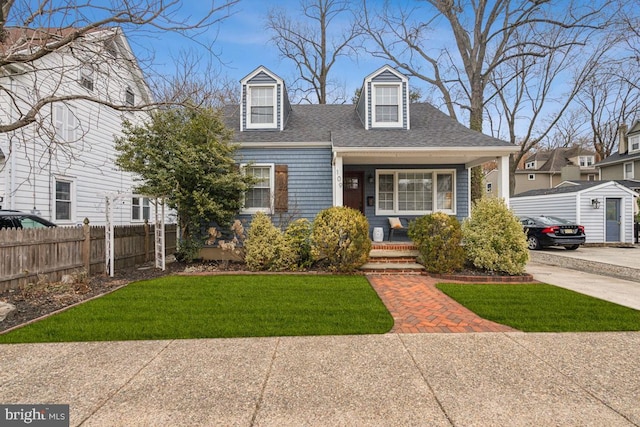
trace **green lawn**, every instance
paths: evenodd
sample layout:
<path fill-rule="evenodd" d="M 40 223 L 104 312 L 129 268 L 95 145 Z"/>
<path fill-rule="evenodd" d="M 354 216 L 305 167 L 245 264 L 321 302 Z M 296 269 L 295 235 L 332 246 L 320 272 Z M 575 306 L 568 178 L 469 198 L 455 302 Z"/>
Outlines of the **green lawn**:
<path fill-rule="evenodd" d="M 437 284 L 440 290 L 483 318 L 527 332 L 572 332 L 595 331 L 640 331 L 640 311 L 629 308 L 554 286 L 542 284 Z"/>
<path fill-rule="evenodd" d="M 59 314 L 0 336 L 0 343 L 139 340 L 271 336 L 369 334 L 386 333 L 393 325 L 393 319 L 366 279 L 362 276 L 306 275 L 219 275 L 215 276 L 174 276 L 133 283 L 113 293 L 81 305 Z"/>

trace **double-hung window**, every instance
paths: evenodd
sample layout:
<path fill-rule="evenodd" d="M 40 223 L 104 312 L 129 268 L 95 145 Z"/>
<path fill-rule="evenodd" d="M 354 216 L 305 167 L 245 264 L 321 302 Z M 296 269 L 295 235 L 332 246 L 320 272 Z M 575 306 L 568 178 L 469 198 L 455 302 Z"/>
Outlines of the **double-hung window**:
<path fill-rule="evenodd" d="M 454 189 L 455 171 L 451 170 L 378 170 L 377 175 L 376 215 L 399 214 L 419 215 L 437 211 L 453 214 L 455 213 L 455 194 Z"/>
<path fill-rule="evenodd" d="M 401 85 L 393 84 L 375 84 L 373 87 L 374 96 L 373 97 L 373 127 L 402 127 Z"/>
<path fill-rule="evenodd" d="M 636 135 L 629 138 L 629 151 L 631 152 L 640 151 L 640 135 Z"/>
<path fill-rule="evenodd" d="M 594 161 L 594 156 L 580 156 L 579 159 L 580 167 L 590 167 L 593 165 Z"/>
<path fill-rule="evenodd" d="M 93 91 L 94 87 L 94 71 L 92 65 L 84 65 L 80 70 L 80 74 L 79 81 L 80 85 L 84 87 L 90 91 Z"/>
<path fill-rule="evenodd" d="M 249 110 L 247 127 L 260 128 L 266 128 L 275 127 L 275 86 L 251 86 L 249 89 Z"/>
<path fill-rule="evenodd" d="M 149 199 L 145 197 L 142 198 L 138 197 L 134 197 L 132 200 L 132 220 L 135 221 L 150 220 L 150 206 Z"/>
<path fill-rule="evenodd" d="M 55 179 L 55 221 L 72 221 L 72 189 L 73 185 L 72 181 L 61 179 Z"/>
<path fill-rule="evenodd" d="M 623 166 L 624 170 L 624 179 L 634 179 L 634 163 L 632 162 L 627 162 L 626 164 L 625 162 Z"/>
<path fill-rule="evenodd" d="M 260 212 L 272 213 L 274 189 L 274 165 L 268 164 L 257 164 L 245 167 L 245 173 L 254 177 L 255 181 L 254 185 L 244 193 L 244 206 L 243 213 L 250 214 Z"/>
<path fill-rule="evenodd" d="M 76 110 L 61 103 L 57 103 L 54 110 L 55 130 L 56 138 L 61 142 L 74 142 L 77 138 L 76 132 L 77 126 Z"/>
<path fill-rule="evenodd" d="M 125 104 L 128 106 L 133 107 L 135 104 L 135 93 L 134 93 L 132 88 L 128 87 L 127 87 L 125 91 Z"/>

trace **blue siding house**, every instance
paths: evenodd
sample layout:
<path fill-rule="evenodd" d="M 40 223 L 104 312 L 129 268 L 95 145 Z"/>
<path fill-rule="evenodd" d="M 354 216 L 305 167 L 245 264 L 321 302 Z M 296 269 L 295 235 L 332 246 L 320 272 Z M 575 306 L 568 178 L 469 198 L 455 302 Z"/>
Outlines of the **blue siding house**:
<path fill-rule="evenodd" d="M 320 210 L 333 206 L 348 206 L 365 213 L 371 227 L 382 227 L 386 238 L 389 232 L 389 217 L 413 218 L 438 211 L 453 215 L 462 220 L 470 214 L 470 168 L 491 161 L 497 161 L 499 171 L 498 196 L 508 201 L 508 158 L 517 148 L 513 144 L 470 130 L 428 103 L 409 103 L 409 79 L 390 66 L 384 66 L 364 78 L 360 96 L 356 105 L 291 105 L 288 99 L 285 81 L 261 65 L 241 80 L 241 104 L 225 107 L 225 123 L 234 130 L 234 142 L 239 145 L 238 162 L 260 181 L 246 193 L 242 214 L 245 218 L 262 211 L 273 215 L 276 221 L 303 217 L 312 220 Z"/>

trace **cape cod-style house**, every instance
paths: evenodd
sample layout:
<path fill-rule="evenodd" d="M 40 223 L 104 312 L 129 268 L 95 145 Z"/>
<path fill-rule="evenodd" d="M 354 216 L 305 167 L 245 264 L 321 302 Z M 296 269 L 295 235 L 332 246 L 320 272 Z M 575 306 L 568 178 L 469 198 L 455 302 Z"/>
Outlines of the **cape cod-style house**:
<path fill-rule="evenodd" d="M 0 85 L 9 89 L 0 94 L 0 120 L 5 123 L 18 119 L 29 111 L 30 106 L 46 97 L 68 97 L 63 101 L 55 102 L 40 110 L 37 125 L 29 125 L 14 131 L 0 134 L 0 208 L 18 210 L 35 213 L 59 225 L 80 225 L 86 217 L 95 225 L 106 223 L 105 196 L 112 193 L 131 194 L 135 184 L 132 173 L 121 171 L 115 164 L 114 138 L 121 135 L 122 122 L 126 119 L 135 123 L 148 116 L 140 111 L 121 111 L 107 105 L 132 106 L 149 103 L 151 95 L 135 57 L 121 29 L 117 28 L 97 28 L 74 40 L 65 48 L 55 50 L 33 61 L 25 63 L 15 62 L 0 68 Z M 30 30 L 9 27 L 1 45 L 3 56 L 13 52 L 44 50 L 69 34 L 74 28 Z M 145 219 L 153 218 L 153 206 L 147 198 L 130 196 L 119 199 L 113 219 L 116 224 L 142 223 Z M 81 97 L 99 100 L 94 102 Z"/>
<path fill-rule="evenodd" d="M 468 129 L 428 103 L 409 103 L 409 78 L 390 66 L 385 66 L 364 77 L 361 93 L 356 105 L 293 105 L 289 102 L 285 82 L 279 76 L 261 65 L 241 80 L 241 104 L 225 107 L 226 124 L 234 130 L 234 140 L 239 146 L 239 162 L 247 167 L 247 172 L 259 177 L 259 183 L 246 193 L 242 215 L 246 218 L 260 211 L 272 214 L 275 219 L 303 217 L 312 220 L 320 210 L 333 206 L 348 206 L 364 212 L 371 227 L 383 227 L 385 239 L 389 234 L 389 218 L 412 218 L 438 211 L 453 215 L 462 220 L 470 215 L 470 168 L 492 160 L 497 162 L 499 173 L 497 193 L 509 203 L 508 157 L 518 149 L 513 144 Z"/>

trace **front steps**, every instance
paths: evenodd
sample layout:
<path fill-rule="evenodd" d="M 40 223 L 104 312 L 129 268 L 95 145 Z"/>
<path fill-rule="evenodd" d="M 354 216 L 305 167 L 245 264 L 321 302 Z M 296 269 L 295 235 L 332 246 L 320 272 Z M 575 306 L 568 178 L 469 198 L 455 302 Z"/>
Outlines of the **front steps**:
<path fill-rule="evenodd" d="M 372 274 L 421 274 L 425 271 L 424 267 L 416 262 L 416 259 L 419 254 L 415 246 L 410 242 L 384 242 L 380 243 L 373 243 L 368 262 L 360 268 L 361 271 Z"/>

